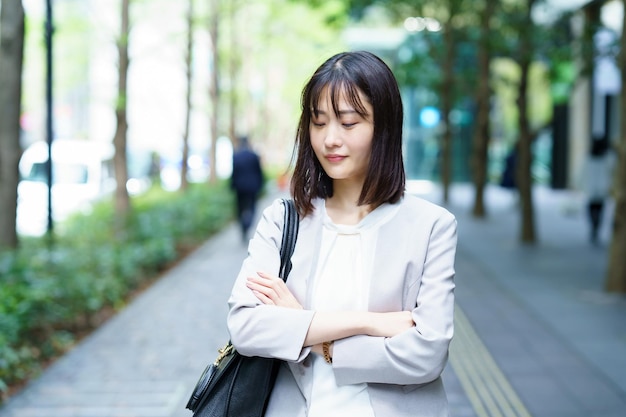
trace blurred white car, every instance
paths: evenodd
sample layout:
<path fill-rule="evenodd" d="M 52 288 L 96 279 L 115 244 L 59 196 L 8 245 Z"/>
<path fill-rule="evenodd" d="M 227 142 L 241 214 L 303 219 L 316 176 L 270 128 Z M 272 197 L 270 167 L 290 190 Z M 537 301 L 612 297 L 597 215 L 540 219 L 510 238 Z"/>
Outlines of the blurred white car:
<path fill-rule="evenodd" d="M 73 212 L 89 210 L 92 202 L 106 195 L 110 195 L 115 189 L 115 180 L 113 166 L 114 147 L 109 143 L 99 143 L 83 140 L 60 140 L 53 140 L 52 149 L 53 184 L 52 189 L 52 216 L 54 221 L 62 221 Z M 46 142 L 36 142 L 29 146 L 22 155 L 19 165 L 21 180 L 18 186 L 17 225 L 17 234 L 37 236 L 43 235 L 47 231 L 48 217 L 48 191 L 46 163 L 48 159 L 48 146 Z"/>

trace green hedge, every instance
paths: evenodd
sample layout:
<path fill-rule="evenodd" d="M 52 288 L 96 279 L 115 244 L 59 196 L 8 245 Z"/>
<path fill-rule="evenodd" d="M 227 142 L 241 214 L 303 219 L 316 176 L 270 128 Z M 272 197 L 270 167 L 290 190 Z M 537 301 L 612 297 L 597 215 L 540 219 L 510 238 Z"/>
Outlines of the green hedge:
<path fill-rule="evenodd" d="M 62 224 L 52 243 L 45 238 L 23 239 L 19 250 L 0 254 L 0 392 L 6 394 L 9 387 L 28 380 L 41 369 L 41 364 L 67 350 L 80 335 L 97 325 L 102 312 L 123 307 L 132 292 L 154 279 L 163 269 L 232 221 L 233 199 L 225 183 L 216 185 L 194 184 L 184 193 L 174 193 L 155 188 L 132 201 L 133 213 L 126 223 L 122 234 L 115 234 L 117 218 L 110 202 L 101 203 L 88 215 L 75 216 Z"/>

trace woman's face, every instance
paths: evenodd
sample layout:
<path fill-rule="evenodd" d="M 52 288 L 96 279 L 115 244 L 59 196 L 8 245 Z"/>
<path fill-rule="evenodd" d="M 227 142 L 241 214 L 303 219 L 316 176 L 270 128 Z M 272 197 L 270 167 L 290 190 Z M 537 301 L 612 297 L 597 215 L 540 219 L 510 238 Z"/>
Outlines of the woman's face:
<path fill-rule="evenodd" d="M 348 102 L 342 94 L 338 102 L 339 116 L 335 115 L 328 89 L 322 95 L 316 112 L 312 112 L 310 131 L 311 145 L 326 174 L 335 181 L 357 182 L 362 185 L 365 179 L 370 158 L 374 130 L 373 117 L 373 108 L 366 98 L 359 92 L 360 100 L 368 114 L 364 118 Z"/>

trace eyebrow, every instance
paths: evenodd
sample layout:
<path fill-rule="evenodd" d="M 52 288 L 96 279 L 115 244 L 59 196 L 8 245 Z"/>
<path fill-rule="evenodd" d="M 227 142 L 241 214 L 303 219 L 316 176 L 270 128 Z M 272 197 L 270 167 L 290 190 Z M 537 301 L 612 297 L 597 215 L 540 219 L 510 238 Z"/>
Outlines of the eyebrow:
<path fill-rule="evenodd" d="M 338 113 L 341 117 L 341 115 L 354 114 L 359 114 L 356 110 L 350 109 L 352 110 L 339 110 Z M 315 108 L 311 110 L 315 113 L 323 115 L 327 115 L 327 112 L 323 110 L 315 109 Z"/>

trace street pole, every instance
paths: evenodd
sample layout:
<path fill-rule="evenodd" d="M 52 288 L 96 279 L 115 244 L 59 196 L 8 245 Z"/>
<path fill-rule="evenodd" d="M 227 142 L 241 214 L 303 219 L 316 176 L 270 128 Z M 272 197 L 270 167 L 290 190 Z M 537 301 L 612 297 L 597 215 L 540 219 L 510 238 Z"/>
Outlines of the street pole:
<path fill-rule="evenodd" d="M 46 165 L 48 189 L 48 212 L 47 233 L 50 240 L 52 239 L 53 228 L 52 203 L 52 188 L 53 182 L 52 171 L 53 173 L 52 164 L 53 120 L 53 108 L 52 87 L 53 81 L 52 72 L 53 56 L 52 49 L 53 25 L 52 0 L 46 0 L 45 45 L 46 43 L 46 138 L 48 146 L 48 160 Z"/>

